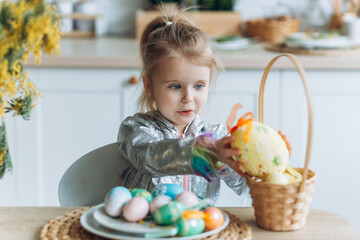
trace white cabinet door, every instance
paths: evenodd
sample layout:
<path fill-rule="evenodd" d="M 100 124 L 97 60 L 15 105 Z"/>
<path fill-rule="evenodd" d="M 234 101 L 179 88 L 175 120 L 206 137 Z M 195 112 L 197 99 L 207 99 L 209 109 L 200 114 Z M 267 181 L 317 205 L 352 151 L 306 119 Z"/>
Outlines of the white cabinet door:
<path fill-rule="evenodd" d="M 233 105 L 239 102 L 243 105 L 244 109 L 238 111 L 238 117 L 249 111 L 253 112 L 257 121 L 258 117 L 258 94 L 263 71 L 231 71 L 229 70 L 221 73 L 210 93 L 208 102 L 201 115 L 204 121 L 214 124 L 225 124 L 227 118 Z M 278 71 L 272 71 L 268 77 L 265 92 L 265 101 L 264 120 L 266 124 L 275 128 L 276 130 L 280 126 L 279 117 L 278 119 L 280 91 L 279 80 L 280 76 Z M 247 193 L 241 196 L 241 197 L 237 195 L 222 181 L 220 196 L 216 206 L 250 206 L 251 202 Z"/>
<path fill-rule="evenodd" d="M 31 115 L 31 120 L 27 121 L 20 119 L 6 119 L 13 124 L 8 124 L 10 147 L 14 164 L 14 171 L 12 175 L 5 176 L 10 182 L 11 187 L 6 188 L 6 192 L 2 192 L 0 204 L 9 205 L 58 205 L 58 196 L 57 191 L 60 178 L 69 166 L 81 156 L 92 150 L 117 140 L 117 132 L 122 119 L 122 87 L 137 70 L 86 69 L 58 69 L 40 68 L 38 69 L 30 69 L 30 75 L 43 96 Z"/>
<path fill-rule="evenodd" d="M 133 76 L 138 78 L 138 83 L 136 84 L 130 84 L 128 80 L 123 83 L 124 88 L 122 88 L 122 107 L 123 111 L 122 113 L 123 119 L 123 121 L 126 117 L 131 116 L 140 111 L 138 107 L 138 100 L 141 94 L 143 89 L 143 85 L 140 79 L 140 73 L 134 73 L 134 75 Z"/>
<path fill-rule="evenodd" d="M 309 168 L 316 172 L 317 178 L 315 185 L 315 191 L 311 207 L 328 211 L 335 213 L 343 217 L 360 229 L 358 200 L 360 196 L 360 189 L 357 182 L 359 176 L 360 162 L 360 92 L 359 71 L 308 71 L 307 75 L 312 95 L 314 111 L 314 126 L 312 150 Z M 297 73 L 290 71 L 284 72 L 283 85 L 284 97 L 282 101 L 284 129 L 293 147 L 293 153 L 291 159 L 293 165 L 303 167 L 305 155 L 307 128 L 307 112 L 305 99 L 302 86 Z"/>

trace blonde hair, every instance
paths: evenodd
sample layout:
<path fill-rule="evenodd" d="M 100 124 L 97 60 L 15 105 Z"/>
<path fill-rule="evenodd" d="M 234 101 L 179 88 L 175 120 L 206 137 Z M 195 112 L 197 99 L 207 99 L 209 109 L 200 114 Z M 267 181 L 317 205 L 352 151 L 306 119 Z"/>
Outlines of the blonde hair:
<path fill-rule="evenodd" d="M 143 66 L 141 74 L 142 79 L 145 76 L 151 80 L 154 72 L 160 64 L 171 59 L 179 59 L 183 58 L 191 60 L 195 64 L 202 66 L 207 66 L 213 71 L 219 72 L 219 66 L 211 49 L 211 45 L 208 36 L 183 16 L 186 9 L 174 9 L 170 12 L 162 7 L 163 16 L 155 18 L 147 25 L 142 34 L 140 41 L 140 50 Z M 148 92 L 148 90 L 144 88 L 138 101 L 141 112 L 157 110 L 152 94 Z"/>

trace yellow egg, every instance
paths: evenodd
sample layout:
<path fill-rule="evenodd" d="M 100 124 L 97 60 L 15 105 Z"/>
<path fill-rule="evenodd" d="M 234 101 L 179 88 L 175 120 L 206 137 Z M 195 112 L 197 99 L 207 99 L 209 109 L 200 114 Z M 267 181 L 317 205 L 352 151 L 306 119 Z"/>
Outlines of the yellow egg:
<path fill-rule="evenodd" d="M 282 185 L 286 185 L 289 184 L 289 179 L 284 174 L 280 173 L 276 173 L 278 172 L 270 174 L 266 177 L 265 181 L 269 183 Z"/>
<path fill-rule="evenodd" d="M 279 134 L 274 129 L 256 121 L 250 121 L 232 132 L 232 134 L 235 138 L 231 145 L 241 150 L 241 155 L 237 157 L 238 161 L 243 164 L 245 170 L 248 174 L 262 178 L 264 178 L 268 175 L 276 172 L 283 173 L 288 165 L 289 159 L 289 152 L 285 142 Z"/>

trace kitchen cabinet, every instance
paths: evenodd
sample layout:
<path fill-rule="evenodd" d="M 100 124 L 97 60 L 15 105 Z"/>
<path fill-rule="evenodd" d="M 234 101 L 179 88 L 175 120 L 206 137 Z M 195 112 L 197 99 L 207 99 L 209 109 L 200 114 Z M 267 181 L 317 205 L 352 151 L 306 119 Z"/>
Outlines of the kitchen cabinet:
<path fill-rule="evenodd" d="M 7 175 L 0 182 L 1 195 L 0 205 L 7 206 L 58 206 L 57 189 L 61 176 L 74 161 L 86 153 L 100 146 L 116 141 L 119 124 L 124 118 L 136 112 L 136 101 L 141 91 L 140 85 L 129 85 L 129 79 L 133 76 L 139 76 L 140 70 L 136 68 L 48 68 L 29 68 L 30 76 L 43 94 L 29 121 L 7 116 L 6 121 L 10 148 L 14 166 L 13 175 Z M 313 144 L 310 168 L 318 174 L 313 202 L 311 207 L 339 214 L 360 229 L 360 223 L 357 218 L 359 214 L 356 201 L 360 196 L 360 191 L 352 186 L 357 178 L 357 171 L 360 167 L 360 151 L 358 137 L 360 133 L 360 113 L 357 107 L 360 102 L 360 86 L 358 78 L 360 71 L 356 70 L 341 71 L 309 70 L 307 74 L 314 106 L 314 125 Z M 283 130 L 293 147 L 290 163 L 296 167 L 302 167 L 304 163 L 307 131 L 307 112 L 304 92 L 297 71 L 284 69 L 274 69 L 269 74 L 265 89 L 264 114 L 264 122 L 276 130 Z M 251 110 L 258 119 L 258 93 L 263 70 L 232 69 L 222 72 L 211 88 L 208 102 L 201 115 L 204 120 L 211 123 L 225 123 L 231 108 L 237 102 L 241 102 L 244 107 L 237 116 Z M 222 183 L 221 194 L 217 206 L 251 206 L 251 200 L 248 195 L 238 196 Z"/>

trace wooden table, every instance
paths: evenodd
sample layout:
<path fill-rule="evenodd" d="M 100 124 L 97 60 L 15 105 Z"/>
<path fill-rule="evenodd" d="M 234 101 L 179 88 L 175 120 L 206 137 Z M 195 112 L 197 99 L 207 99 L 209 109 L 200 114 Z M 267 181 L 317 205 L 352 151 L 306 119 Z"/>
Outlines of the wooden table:
<path fill-rule="evenodd" d="M 360 231 L 339 216 L 323 211 L 311 209 L 308 217 L 306 226 L 298 231 L 288 232 L 275 232 L 267 231 L 257 227 L 252 208 L 228 208 L 221 208 L 226 210 L 237 216 L 252 228 L 252 239 L 279 240 L 304 239 L 308 240 L 313 239 L 334 239 L 360 240 Z M 80 207 L 0 207 L 0 240 L 35 240 L 39 239 L 40 231 L 43 225 L 49 220 L 66 213 L 79 208 Z"/>

